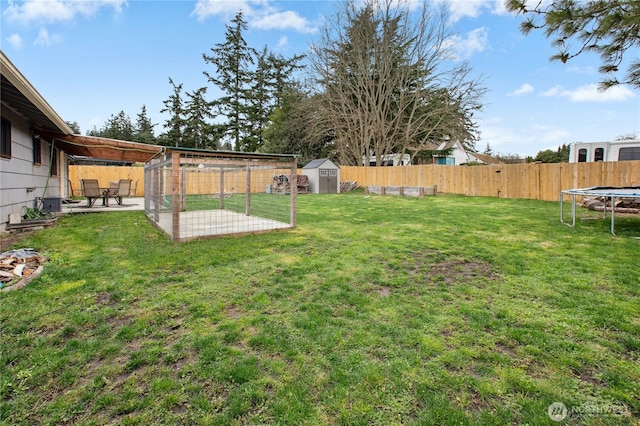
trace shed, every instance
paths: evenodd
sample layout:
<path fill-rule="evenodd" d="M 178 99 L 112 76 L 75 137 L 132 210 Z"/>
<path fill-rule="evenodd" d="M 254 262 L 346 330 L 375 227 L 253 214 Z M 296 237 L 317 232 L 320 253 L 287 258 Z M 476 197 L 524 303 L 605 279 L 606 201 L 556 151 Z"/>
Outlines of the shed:
<path fill-rule="evenodd" d="M 308 176 L 309 186 L 309 192 L 318 194 L 321 193 L 340 193 L 340 170 L 338 166 L 327 158 L 323 159 L 317 159 L 310 162 L 302 168 L 304 174 Z"/>

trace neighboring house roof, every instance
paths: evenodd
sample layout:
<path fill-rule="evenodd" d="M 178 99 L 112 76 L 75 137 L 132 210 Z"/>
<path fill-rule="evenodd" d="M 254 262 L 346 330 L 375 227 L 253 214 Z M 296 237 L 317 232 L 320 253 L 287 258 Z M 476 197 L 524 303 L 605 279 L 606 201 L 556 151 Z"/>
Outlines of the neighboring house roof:
<path fill-rule="evenodd" d="M 466 150 L 460 142 L 456 140 L 450 140 L 440 144 L 437 149 L 440 150 L 444 150 L 452 148 L 455 150 L 458 150 L 466 156 L 467 161 L 471 162 L 476 161 L 481 163 L 490 164 L 503 164 L 503 162 L 498 159 L 487 154 L 483 154 Z"/>
<path fill-rule="evenodd" d="M 72 130 L 15 66 L 1 50 L 0 53 L 1 87 L 1 102 L 29 121 L 31 125 L 38 126 L 67 134 L 72 134 Z"/>
<path fill-rule="evenodd" d="M 470 152 L 469 155 L 476 158 L 479 161 L 488 164 L 502 164 L 504 163 L 500 160 L 487 154 L 476 153 Z"/>
<path fill-rule="evenodd" d="M 323 158 L 325 159 L 319 159 L 313 160 L 303 167 L 303 169 L 312 169 L 317 168 L 325 164 L 326 163 L 330 163 L 329 165 L 333 167 L 338 167 L 337 165 L 327 158 Z"/>

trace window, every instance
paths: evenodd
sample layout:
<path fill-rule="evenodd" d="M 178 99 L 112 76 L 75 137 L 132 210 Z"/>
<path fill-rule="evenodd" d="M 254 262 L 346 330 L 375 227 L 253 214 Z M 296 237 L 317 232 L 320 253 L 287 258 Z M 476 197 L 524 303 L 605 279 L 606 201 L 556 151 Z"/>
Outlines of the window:
<path fill-rule="evenodd" d="M 604 159 L 604 148 L 596 148 L 594 151 L 594 161 L 596 162 L 603 161 Z"/>
<path fill-rule="evenodd" d="M 58 174 L 58 153 L 57 149 L 54 148 L 52 151 L 51 160 L 50 172 L 50 176 L 57 176 Z"/>
<path fill-rule="evenodd" d="M 618 160 L 621 161 L 636 160 L 640 160 L 640 147 L 625 147 L 619 149 L 619 153 Z"/>
<path fill-rule="evenodd" d="M 11 122 L 3 117 L 1 119 L 1 138 L 0 153 L 0 157 L 11 158 Z"/>
<path fill-rule="evenodd" d="M 42 164 L 41 163 L 41 140 L 39 136 L 35 136 L 32 138 L 33 158 L 33 164 L 38 165 Z"/>
<path fill-rule="evenodd" d="M 587 160 L 587 149 L 586 149 L 582 148 L 584 149 L 579 149 L 578 154 L 578 162 L 586 162 Z"/>

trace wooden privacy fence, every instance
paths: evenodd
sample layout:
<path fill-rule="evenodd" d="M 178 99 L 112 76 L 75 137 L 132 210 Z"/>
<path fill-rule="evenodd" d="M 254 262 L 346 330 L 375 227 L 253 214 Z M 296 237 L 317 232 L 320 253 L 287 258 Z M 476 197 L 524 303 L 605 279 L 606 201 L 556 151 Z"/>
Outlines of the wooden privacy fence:
<path fill-rule="evenodd" d="M 640 161 L 620 162 L 572 163 L 541 164 L 537 163 L 474 166 L 418 165 L 414 166 L 378 167 L 341 166 L 340 171 L 342 181 L 357 181 L 360 186 L 437 186 L 438 192 L 474 196 L 490 196 L 506 198 L 520 198 L 557 201 L 561 190 L 566 189 L 596 186 L 631 186 L 640 185 Z"/>
<path fill-rule="evenodd" d="M 95 166 L 71 165 L 69 168 L 69 178 L 71 187 L 73 190 L 73 195 L 77 196 L 81 195 L 81 179 L 98 179 L 100 186 L 105 187 L 109 187 L 109 182 L 121 179 L 132 179 L 132 190 L 135 189 L 135 196 L 141 197 L 144 196 L 144 167 L 138 166 L 127 167 L 113 166 Z"/>
<path fill-rule="evenodd" d="M 98 179 L 101 187 L 107 187 L 111 181 L 117 181 L 121 179 L 132 179 L 132 189 L 135 188 L 135 196 L 144 197 L 144 167 L 112 166 L 85 166 L 71 165 L 69 169 L 69 178 L 75 196 L 81 195 L 81 179 Z M 188 173 L 185 178 L 186 192 L 190 194 L 212 194 L 220 191 L 220 174 L 216 171 L 194 169 L 192 173 Z M 272 184 L 274 174 L 287 174 L 291 172 L 287 169 L 278 170 L 271 169 L 267 170 L 252 170 L 251 192 L 266 192 L 266 183 Z M 245 192 L 245 172 L 240 170 L 226 172 L 225 191 L 238 193 Z"/>
<path fill-rule="evenodd" d="M 438 192 L 476 196 L 490 196 L 506 198 L 522 198 L 552 201 L 557 201 L 561 190 L 597 186 L 633 186 L 640 185 L 640 161 L 627 161 L 623 162 L 567 163 L 542 164 L 536 163 L 475 166 L 418 165 L 414 166 L 378 167 L 340 166 L 341 181 L 356 181 L 361 186 L 437 186 Z M 137 181 L 136 196 L 144 196 L 144 167 L 86 166 L 69 166 L 70 179 L 75 195 L 80 195 L 80 179 L 91 178 L 97 179 L 103 184 L 121 179 L 132 179 L 134 186 Z M 299 169 L 297 174 L 305 174 Z M 264 187 L 255 189 L 264 191 Z"/>

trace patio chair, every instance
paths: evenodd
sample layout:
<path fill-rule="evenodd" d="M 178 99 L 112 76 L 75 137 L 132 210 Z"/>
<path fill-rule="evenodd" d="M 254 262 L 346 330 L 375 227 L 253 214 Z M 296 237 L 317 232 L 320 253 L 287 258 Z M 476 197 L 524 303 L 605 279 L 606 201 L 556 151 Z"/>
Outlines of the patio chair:
<path fill-rule="evenodd" d="M 117 186 L 117 189 L 110 189 L 109 196 L 114 198 L 118 205 L 122 205 L 122 201 L 123 197 L 129 196 L 132 180 L 130 179 L 120 179 Z"/>
<path fill-rule="evenodd" d="M 103 206 L 104 204 L 104 200 L 103 191 L 100 189 L 98 179 L 81 179 L 82 191 L 82 195 L 87 198 L 87 207 L 92 207 L 98 198 L 103 198 Z"/>
<path fill-rule="evenodd" d="M 137 193 L 137 188 L 138 180 L 136 180 L 131 186 L 131 188 L 129 194 L 130 197 L 135 197 Z"/>

